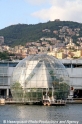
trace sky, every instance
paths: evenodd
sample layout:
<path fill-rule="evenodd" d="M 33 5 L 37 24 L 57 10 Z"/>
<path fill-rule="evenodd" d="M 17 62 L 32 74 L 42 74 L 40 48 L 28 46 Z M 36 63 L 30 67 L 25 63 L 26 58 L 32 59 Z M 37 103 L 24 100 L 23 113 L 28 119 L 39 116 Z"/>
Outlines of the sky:
<path fill-rule="evenodd" d="M 36 24 L 46 22 L 50 20 L 50 21 L 54 21 L 56 19 L 60 19 L 62 21 L 71 21 L 78 22 L 82 23 L 82 0 L 0 0 L 0 29 L 2 29 L 11 25 L 20 24 L 18 23 L 23 24 Z"/>

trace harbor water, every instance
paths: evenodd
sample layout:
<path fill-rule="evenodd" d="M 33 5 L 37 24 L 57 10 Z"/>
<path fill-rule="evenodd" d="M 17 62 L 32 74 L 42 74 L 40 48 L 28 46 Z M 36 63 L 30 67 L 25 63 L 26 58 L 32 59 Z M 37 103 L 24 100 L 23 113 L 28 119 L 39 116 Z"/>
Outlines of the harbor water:
<path fill-rule="evenodd" d="M 1 105 L 0 108 L 0 124 L 24 124 L 22 123 L 27 124 L 82 124 L 82 104 L 68 104 L 65 106 L 46 106 L 30 105 Z"/>

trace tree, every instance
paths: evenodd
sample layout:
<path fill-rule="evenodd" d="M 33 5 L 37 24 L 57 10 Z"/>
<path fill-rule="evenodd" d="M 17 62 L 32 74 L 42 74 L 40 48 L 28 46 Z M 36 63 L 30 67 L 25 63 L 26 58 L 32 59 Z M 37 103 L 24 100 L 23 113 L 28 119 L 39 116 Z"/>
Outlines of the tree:
<path fill-rule="evenodd" d="M 11 87 L 11 91 L 12 93 L 13 99 L 17 101 L 21 101 L 23 97 L 24 91 L 23 93 L 23 89 L 20 83 L 19 82 L 15 82 Z"/>
<path fill-rule="evenodd" d="M 56 82 L 54 82 L 54 95 L 55 95 L 57 99 L 66 99 L 68 96 L 70 88 L 68 84 L 64 82 L 60 83 Z"/>

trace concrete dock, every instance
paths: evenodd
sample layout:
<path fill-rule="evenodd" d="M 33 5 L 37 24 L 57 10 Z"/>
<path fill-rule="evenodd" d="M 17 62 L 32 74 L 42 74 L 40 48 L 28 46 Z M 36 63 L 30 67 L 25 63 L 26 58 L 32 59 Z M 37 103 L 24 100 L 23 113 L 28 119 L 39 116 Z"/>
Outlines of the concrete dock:
<path fill-rule="evenodd" d="M 19 101 L 7 100 L 1 99 L 0 102 L 1 100 L 0 104 L 5 104 L 3 105 L 8 104 L 21 104 L 34 105 L 43 105 L 43 102 L 41 101 Z M 66 100 L 66 104 L 82 104 L 82 98 L 76 98 L 72 99 L 68 99 Z"/>

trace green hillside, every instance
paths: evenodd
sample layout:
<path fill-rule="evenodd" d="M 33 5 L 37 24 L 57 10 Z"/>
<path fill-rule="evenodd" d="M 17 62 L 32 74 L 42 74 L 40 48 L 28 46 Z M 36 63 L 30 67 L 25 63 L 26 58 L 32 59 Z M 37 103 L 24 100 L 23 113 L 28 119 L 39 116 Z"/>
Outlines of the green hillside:
<path fill-rule="evenodd" d="M 26 42 L 30 42 L 39 40 L 41 37 L 54 37 L 58 38 L 58 36 L 53 33 L 54 30 L 58 30 L 63 26 L 70 26 L 68 27 L 73 29 L 76 28 L 80 28 L 80 35 L 79 37 L 82 37 L 82 24 L 76 22 L 66 21 L 50 21 L 46 23 L 41 23 L 33 25 L 22 24 L 12 25 L 1 30 L 0 31 L 0 36 L 4 36 L 5 40 L 5 44 L 9 45 L 13 45 L 14 46 L 19 44 L 24 45 L 25 45 Z M 43 32 L 41 31 L 45 29 L 49 29 L 51 31 L 49 32 Z M 76 39 L 78 37 L 76 37 L 76 36 L 72 38 Z"/>

